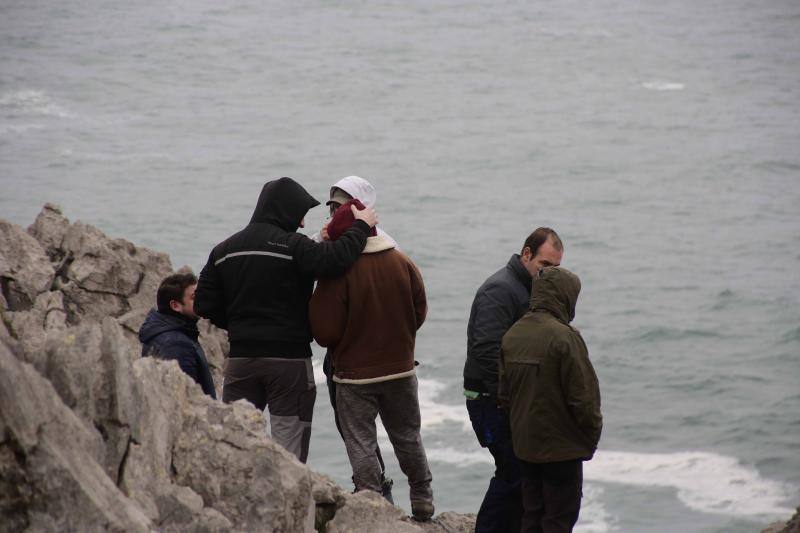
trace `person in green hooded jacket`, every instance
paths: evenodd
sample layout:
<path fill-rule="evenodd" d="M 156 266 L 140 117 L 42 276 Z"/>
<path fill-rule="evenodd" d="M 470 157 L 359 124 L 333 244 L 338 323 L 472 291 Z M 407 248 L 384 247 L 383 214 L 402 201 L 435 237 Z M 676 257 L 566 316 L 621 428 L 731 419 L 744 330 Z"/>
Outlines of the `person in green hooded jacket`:
<path fill-rule="evenodd" d="M 599 384 L 584 341 L 578 330 L 571 326 L 581 285 L 576 275 L 561 267 L 549 267 L 541 270 L 532 283 L 531 309 L 503 336 L 499 366 L 498 400 L 508 408 L 514 452 L 521 464 L 524 514 L 522 521 L 522 532 L 570 532 L 578 519 L 582 493 L 582 462 L 592 458 L 600 438 L 602 427 Z"/>

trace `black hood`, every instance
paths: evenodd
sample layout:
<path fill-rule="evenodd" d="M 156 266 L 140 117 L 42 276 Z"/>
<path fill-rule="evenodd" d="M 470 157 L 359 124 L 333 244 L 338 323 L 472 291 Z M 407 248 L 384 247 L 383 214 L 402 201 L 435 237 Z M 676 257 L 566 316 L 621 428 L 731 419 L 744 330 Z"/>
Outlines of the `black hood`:
<path fill-rule="evenodd" d="M 196 321 L 188 318 L 159 312 L 156 308 L 150 310 L 146 318 L 139 331 L 139 338 L 141 343 L 148 343 L 156 336 L 167 331 L 181 331 L 196 340 L 199 333 Z"/>
<path fill-rule="evenodd" d="M 296 231 L 309 209 L 319 205 L 318 201 L 311 196 L 299 183 L 288 177 L 284 177 L 267 182 L 262 189 L 250 223 L 271 223 L 286 231 L 292 232 Z"/>

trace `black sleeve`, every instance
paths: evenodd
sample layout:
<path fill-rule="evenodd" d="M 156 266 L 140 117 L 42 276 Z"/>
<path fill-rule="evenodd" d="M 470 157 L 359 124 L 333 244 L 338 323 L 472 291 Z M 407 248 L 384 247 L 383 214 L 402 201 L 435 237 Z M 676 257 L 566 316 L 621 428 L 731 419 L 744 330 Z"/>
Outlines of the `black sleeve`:
<path fill-rule="evenodd" d="M 477 294 L 470 319 L 471 323 L 469 357 L 475 361 L 480 369 L 485 388 L 493 395 L 497 395 L 498 383 L 498 363 L 503 336 L 516 320 L 516 305 L 513 300 L 502 287 L 489 287 Z"/>
<path fill-rule="evenodd" d="M 213 252 L 209 257 L 207 264 L 203 268 L 199 277 L 195 295 L 194 311 L 200 316 L 209 319 L 216 326 L 223 329 L 227 329 L 227 323 L 226 306 L 222 278 L 214 263 Z"/>
<path fill-rule="evenodd" d="M 370 227 L 364 222 L 357 219 L 346 232 L 337 240 L 318 243 L 301 234 L 297 234 L 293 252 L 293 259 L 299 270 L 304 274 L 319 278 L 340 276 L 357 260 L 365 246 Z"/>

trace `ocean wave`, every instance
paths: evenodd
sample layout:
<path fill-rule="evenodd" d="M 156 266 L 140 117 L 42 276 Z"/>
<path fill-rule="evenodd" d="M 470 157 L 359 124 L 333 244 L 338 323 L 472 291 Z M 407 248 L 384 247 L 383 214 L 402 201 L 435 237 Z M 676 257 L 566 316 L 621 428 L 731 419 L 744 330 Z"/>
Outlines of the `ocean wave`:
<path fill-rule="evenodd" d="M 0 124 L 0 135 L 8 134 L 13 135 L 24 133 L 31 131 L 41 130 L 47 128 L 42 124 Z"/>
<path fill-rule="evenodd" d="M 323 371 L 323 362 L 322 358 L 312 358 L 312 365 L 314 373 L 314 379 L 317 386 L 326 385 L 326 377 Z"/>
<path fill-rule="evenodd" d="M 594 459 L 585 465 L 584 475 L 587 480 L 651 487 L 664 487 L 676 489 L 679 500 L 688 507 L 701 512 L 742 516 L 764 515 L 785 516 L 792 514 L 793 509 L 784 505 L 792 495 L 791 487 L 786 484 L 761 477 L 755 468 L 744 465 L 734 457 L 705 452 L 687 452 L 656 454 L 626 452 L 602 451 L 597 453 Z"/>
<path fill-rule="evenodd" d="M 609 30 L 602 28 L 589 28 L 571 29 L 560 27 L 544 26 L 537 30 L 537 33 L 545 36 L 559 38 L 578 38 L 585 37 L 606 39 L 612 37 L 613 33 Z"/>
<path fill-rule="evenodd" d="M 51 116 L 61 118 L 75 118 L 77 115 L 73 112 L 60 105 L 42 91 L 36 90 L 21 90 L 0 95 L 0 108 L 14 114 Z"/>
<path fill-rule="evenodd" d="M 677 91 L 684 90 L 685 86 L 684 84 L 675 82 L 657 81 L 650 81 L 648 82 L 643 82 L 642 85 L 645 89 L 659 91 Z"/>
<path fill-rule="evenodd" d="M 601 503 L 603 491 L 602 487 L 591 484 L 584 484 L 583 490 L 584 494 L 579 521 L 575 529 L 581 532 L 603 533 L 610 530 L 610 524 L 614 520 Z M 426 454 L 429 461 L 455 465 L 459 467 L 467 467 L 478 464 L 494 465 L 491 454 L 486 450 L 472 451 L 459 450 L 451 447 L 437 448 L 426 448 Z"/>
<path fill-rule="evenodd" d="M 648 328 L 633 337 L 633 340 L 645 341 L 678 340 L 690 338 L 725 338 L 721 334 L 715 331 L 696 329 L 685 329 L 666 327 L 655 327 Z"/>
<path fill-rule="evenodd" d="M 85 161 L 107 163 L 137 162 L 142 161 L 167 162 L 179 162 L 176 158 L 166 153 L 150 152 L 141 153 L 127 151 L 123 153 L 95 152 L 76 151 L 68 147 L 63 147 L 58 150 L 58 155 L 66 159 L 77 161 Z"/>
<path fill-rule="evenodd" d="M 440 402 L 439 397 L 447 385 L 439 381 L 431 379 L 421 379 L 419 382 L 418 394 L 422 421 L 422 429 L 429 428 L 451 422 L 456 423 L 461 425 L 464 432 L 471 433 L 472 429 L 471 423 L 464 403 L 456 404 L 447 404 Z"/>
<path fill-rule="evenodd" d="M 690 291 L 694 292 L 701 288 L 699 285 L 662 285 L 658 287 L 658 291 L 667 292 L 679 292 Z"/>
<path fill-rule="evenodd" d="M 646 487 L 659 487 L 676 489 L 679 500 L 687 507 L 700 512 L 741 516 L 789 516 L 794 510 L 784 504 L 792 497 L 793 491 L 787 484 L 762 477 L 755 468 L 743 465 L 736 458 L 707 452 L 687 452 L 656 454 L 609 451 L 600 450 L 584 467 L 584 478 L 589 481 L 603 482 Z M 467 451 L 446 447 L 427 450 L 429 460 L 467 468 L 477 464 L 494 464 L 491 455 L 485 450 Z"/>
<path fill-rule="evenodd" d="M 583 498 L 578 522 L 575 527 L 575 531 L 579 533 L 603 533 L 613 530 L 612 526 L 615 520 L 603 505 L 602 502 L 604 491 L 602 487 L 592 484 L 585 484 L 583 487 Z"/>
<path fill-rule="evenodd" d="M 725 289 L 716 294 L 716 302 L 709 309 L 713 311 L 719 311 L 733 307 L 741 304 L 741 298 L 730 289 Z"/>
<path fill-rule="evenodd" d="M 791 330 L 786 332 L 781 338 L 781 342 L 785 344 L 789 344 L 793 343 L 800 342 L 800 327 L 796 327 Z"/>
<path fill-rule="evenodd" d="M 577 249 L 586 250 L 599 250 L 608 251 L 616 249 L 615 245 L 609 243 L 604 241 L 595 240 L 587 239 L 577 240 L 569 244 Z M 610 201 L 607 205 L 614 205 Z"/>
<path fill-rule="evenodd" d="M 605 482 L 647 487 L 663 487 L 676 489 L 679 500 L 687 507 L 701 512 L 742 516 L 762 515 L 783 516 L 792 514 L 793 510 L 785 504 L 796 490 L 784 483 L 762 477 L 754 467 L 743 465 L 737 458 L 708 452 L 691 451 L 674 453 L 642 453 L 599 450 L 593 460 L 585 464 L 584 477 L 590 481 Z M 463 431 L 471 436 L 472 429 L 464 404 L 442 404 L 439 399 L 446 386 L 443 382 L 432 379 L 419 379 L 419 398 L 423 430 L 449 423 L 461 424 Z M 463 468 L 479 464 L 493 465 L 493 458 L 486 450 L 478 449 L 475 441 L 473 449 L 461 449 L 453 447 L 431 447 L 426 450 L 430 461 L 448 464 Z M 320 385 L 326 381 L 319 362 L 314 361 L 315 381 Z M 382 426 L 378 423 L 378 434 L 381 442 L 388 445 L 388 439 Z M 605 529 L 591 529 L 591 531 L 605 531 Z"/>
<path fill-rule="evenodd" d="M 768 160 L 766 161 L 762 161 L 756 164 L 757 168 L 780 174 L 782 173 L 794 175 L 800 170 L 800 163 L 795 161 L 783 160 Z"/>

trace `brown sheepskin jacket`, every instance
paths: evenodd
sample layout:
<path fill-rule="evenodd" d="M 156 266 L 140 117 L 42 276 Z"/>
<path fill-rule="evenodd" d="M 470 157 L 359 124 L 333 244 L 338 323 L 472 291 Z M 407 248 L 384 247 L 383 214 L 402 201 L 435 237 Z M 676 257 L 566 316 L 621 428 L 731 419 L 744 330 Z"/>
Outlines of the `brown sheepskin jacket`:
<path fill-rule="evenodd" d="M 414 374 L 414 351 L 416 332 L 424 322 L 427 311 L 426 295 L 421 274 L 412 261 L 396 248 L 393 241 L 380 235 L 367 238 L 367 244 L 361 256 L 342 277 L 320 280 L 310 302 L 310 321 L 313 335 L 317 343 L 332 350 L 333 380 L 340 383 L 363 384 L 402 378 Z"/>

